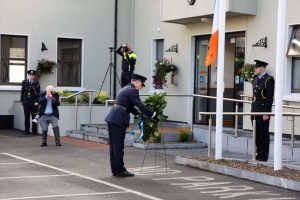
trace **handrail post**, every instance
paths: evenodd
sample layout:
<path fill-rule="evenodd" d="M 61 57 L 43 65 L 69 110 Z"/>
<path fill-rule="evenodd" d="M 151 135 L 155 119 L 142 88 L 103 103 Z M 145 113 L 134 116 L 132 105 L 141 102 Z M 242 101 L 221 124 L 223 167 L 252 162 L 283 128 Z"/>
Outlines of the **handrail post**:
<path fill-rule="evenodd" d="M 76 94 L 75 101 L 75 130 L 77 130 L 78 116 L 78 97 Z"/>
<path fill-rule="evenodd" d="M 91 108 L 92 102 L 91 104 L 92 100 L 92 93 L 89 93 L 89 122 L 91 125 L 91 116 L 92 108 L 91 110 L 92 106 Z"/>
<path fill-rule="evenodd" d="M 235 115 L 235 137 L 238 137 L 238 115 Z M 235 105 L 235 110 L 237 114 L 238 112 L 238 102 L 236 102 Z"/>
<path fill-rule="evenodd" d="M 294 148 L 294 138 L 295 126 L 294 128 L 295 124 L 295 117 L 293 114 L 292 119 L 292 127 L 291 142 L 291 148 Z M 294 113 L 294 108 L 293 111 Z"/>
<path fill-rule="evenodd" d="M 256 120 L 254 115 L 253 124 L 253 153 L 252 151 L 253 155 L 252 160 L 255 161 L 256 161 Z"/>
<path fill-rule="evenodd" d="M 209 115 L 209 124 L 208 139 L 208 157 L 212 156 L 211 155 L 211 133 L 212 119 L 211 115 Z"/>

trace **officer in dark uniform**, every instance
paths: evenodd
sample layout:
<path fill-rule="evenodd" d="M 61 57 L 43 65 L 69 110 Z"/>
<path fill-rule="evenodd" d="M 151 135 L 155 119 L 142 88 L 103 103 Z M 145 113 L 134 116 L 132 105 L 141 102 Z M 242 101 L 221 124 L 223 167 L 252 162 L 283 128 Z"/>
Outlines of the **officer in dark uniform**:
<path fill-rule="evenodd" d="M 38 102 L 40 91 L 40 86 L 39 81 L 35 80 L 36 71 L 34 70 L 29 70 L 27 71 L 28 77 L 28 79 L 23 81 L 22 83 L 21 94 L 21 101 L 23 106 L 25 118 L 25 135 L 28 135 L 30 131 L 30 114 L 33 120 L 35 116 L 38 112 Z M 37 123 L 32 123 L 32 132 L 33 134 L 37 134 Z"/>
<path fill-rule="evenodd" d="M 122 64 L 121 83 L 121 87 L 123 87 L 129 84 L 131 81 L 132 74 L 134 73 L 137 54 L 134 52 L 132 50 L 130 46 L 126 44 L 122 44 L 116 51 L 121 57 L 122 55 Z"/>
<path fill-rule="evenodd" d="M 129 126 L 130 117 L 130 113 L 137 115 L 139 111 L 142 112 L 148 116 L 156 119 L 156 113 L 152 111 L 143 104 L 139 96 L 139 90 L 146 85 L 143 85 L 147 78 L 137 74 L 132 75 L 131 83 L 120 90 L 115 100 L 114 106 L 106 117 L 105 120 L 108 124 L 109 137 L 110 143 L 110 154 L 111 170 L 114 176 L 121 177 L 125 177 L 134 176 L 134 174 L 128 172 L 124 166 L 123 158 L 124 154 L 124 141 L 127 127 Z"/>
<path fill-rule="evenodd" d="M 251 112 L 271 112 L 272 108 L 274 93 L 274 86 L 275 82 L 273 77 L 267 74 L 265 70 L 268 63 L 258 60 L 254 60 L 255 64 L 254 75 L 256 76 L 252 82 L 253 86 L 253 100 L 252 105 Z M 270 115 L 263 115 L 261 116 L 256 116 L 252 116 L 252 121 L 254 117 L 255 117 L 256 121 L 256 153 L 257 151 L 256 159 L 260 161 L 268 161 L 269 150 L 270 138 L 269 131 L 269 127 Z"/>

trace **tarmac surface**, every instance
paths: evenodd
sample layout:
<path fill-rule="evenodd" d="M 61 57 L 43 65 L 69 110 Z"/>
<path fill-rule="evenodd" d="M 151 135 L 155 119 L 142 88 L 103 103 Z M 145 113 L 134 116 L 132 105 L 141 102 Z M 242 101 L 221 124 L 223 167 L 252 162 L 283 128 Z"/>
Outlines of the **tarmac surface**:
<path fill-rule="evenodd" d="M 192 168 L 175 164 L 175 155 L 197 155 L 205 154 L 208 149 L 184 150 L 166 150 L 154 151 L 147 151 L 130 147 L 125 148 L 125 164 L 128 170 L 135 173 L 135 177 L 125 178 L 119 178 L 111 176 L 109 161 L 108 145 L 68 138 L 62 138 L 62 147 L 55 147 L 53 138 L 49 137 L 48 146 L 42 149 L 39 145 L 41 141 L 41 136 L 23 136 L 22 132 L 14 130 L 0 130 L 0 200 L 45 199 L 64 199 L 69 200 L 84 199 L 88 200 L 97 199 L 110 199 L 133 200 L 150 199 L 157 200 L 161 199 L 170 200 L 198 200 L 232 199 L 263 200 L 300 199 L 300 193 L 254 182 Z M 142 163 L 146 154 L 145 163 Z"/>

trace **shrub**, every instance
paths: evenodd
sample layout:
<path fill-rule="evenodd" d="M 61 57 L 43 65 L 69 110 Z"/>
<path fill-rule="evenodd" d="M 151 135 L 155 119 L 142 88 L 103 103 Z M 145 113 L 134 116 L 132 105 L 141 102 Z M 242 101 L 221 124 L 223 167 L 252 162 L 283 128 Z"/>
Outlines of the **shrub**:
<path fill-rule="evenodd" d="M 90 94 L 88 92 L 84 92 L 82 93 L 81 93 L 79 101 L 81 103 L 89 103 Z"/>
<path fill-rule="evenodd" d="M 59 90 L 58 92 L 61 97 L 67 97 L 73 94 L 74 94 L 74 92 L 67 90 Z M 68 103 L 72 104 L 75 103 L 75 96 L 65 99 L 62 99 L 62 102 L 64 103 Z"/>
<path fill-rule="evenodd" d="M 180 128 L 178 131 L 178 141 L 181 142 L 189 142 L 191 139 L 191 131 L 189 127 L 182 127 L 184 128 Z"/>
<path fill-rule="evenodd" d="M 108 92 L 106 91 L 99 91 L 97 94 L 96 98 L 99 103 L 104 104 L 105 102 L 108 98 Z"/>
<path fill-rule="evenodd" d="M 162 136 L 161 132 L 157 131 L 156 130 L 152 136 L 151 135 L 150 141 L 156 143 L 161 143 Z"/>

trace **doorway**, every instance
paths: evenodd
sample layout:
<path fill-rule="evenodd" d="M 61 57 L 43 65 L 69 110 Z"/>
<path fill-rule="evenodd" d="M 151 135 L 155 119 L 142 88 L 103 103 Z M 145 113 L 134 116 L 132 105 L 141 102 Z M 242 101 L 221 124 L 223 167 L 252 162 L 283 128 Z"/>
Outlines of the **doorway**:
<path fill-rule="evenodd" d="M 244 63 L 245 53 L 245 32 L 226 33 L 225 44 L 224 81 L 225 83 L 224 98 L 240 99 L 240 95 L 243 95 L 244 82 L 240 75 L 240 70 Z M 194 93 L 209 96 L 216 96 L 217 90 L 217 59 L 214 64 L 208 67 L 204 66 L 205 57 L 207 53 L 208 43 L 210 38 L 210 34 L 205 36 L 197 36 L 195 42 L 195 72 Z M 195 123 L 207 125 L 208 123 L 208 116 L 199 116 L 199 112 L 216 112 L 216 99 L 211 99 L 196 97 L 194 101 L 194 115 L 193 119 Z M 235 111 L 235 103 L 228 101 L 224 101 L 223 106 L 224 112 L 231 112 Z M 234 126 L 235 121 L 233 116 L 223 116 L 223 125 L 229 127 Z M 242 104 L 238 106 L 239 112 L 243 112 L 243 107 Z M 242 119 L 239 119 L 238 126 L 242 128 Z M 215 116 L 212 117 L 213 124 L 215 124 Z"/>

